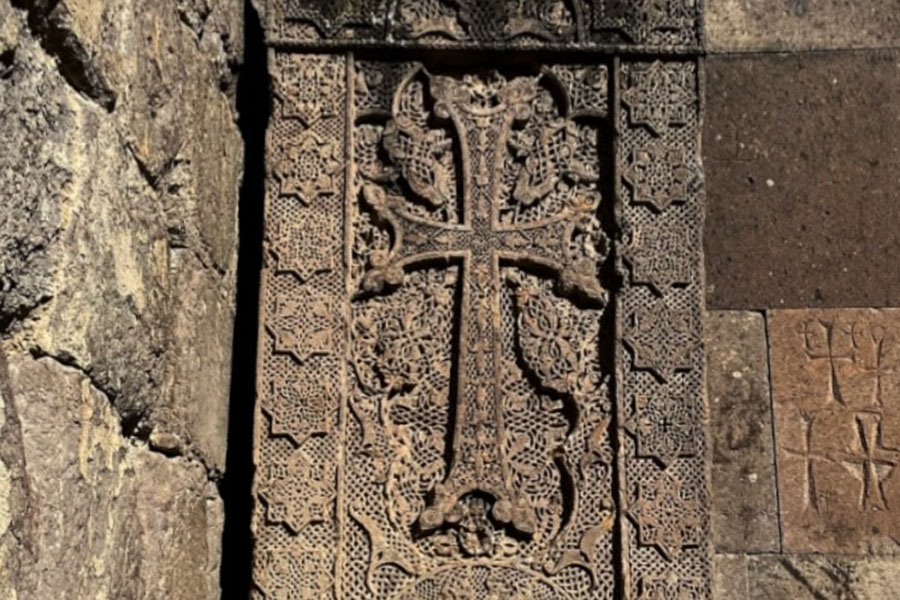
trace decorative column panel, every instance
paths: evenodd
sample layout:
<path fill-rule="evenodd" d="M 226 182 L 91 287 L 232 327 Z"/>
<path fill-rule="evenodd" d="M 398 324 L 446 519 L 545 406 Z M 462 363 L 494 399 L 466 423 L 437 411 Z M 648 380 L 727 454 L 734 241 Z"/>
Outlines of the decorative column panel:
<path fill-rule="evenodd" d="M 348 304 L 344 205 L 345 201 L 347 97 L 345 56 L 283 53 L 272 51 L 275 99 L 267 143 L 268 182 L 265 215 L 265 250 L 262 280 L 255 447 L 254 578 L 256 597 L 278 599 L 336 598 L 340 596 L 339 554 L 335 551 L 342 534 L 342 428 L 347 382 L 347 308 Z"/>
<path fill-rule="evenodd" d="M 666 3 L 542 0 L 511 2 L 448 0 L 271 0 L 266 11 L 275 99 L 267 150 L 268 180 L 255 450 L 254 597 L 258 599 L 533 600 L 696 600 L 709 597 L 705 407 L 702 391 L 700 233 L 702 214 L 698 149 L 698 8 L 693 0 Z"/>
<path fill-rule="evenodd" d="M 617 362 L 620 502 L 625 509 L 621 518 L 625 597 L 642 599 L 709 598 L 709 480 L 705 425 L 707 420 L 701 328 L 704 303 L 701 232 L 703 217 L 702 175 L 699 152 L 700 99 L 697 61 L 676 59 L 637 61 L 622 60 L 616 72 L 618 221 L 620 225 L 619 269 L 624 281 L 617 295 L 617 320 L 620 339 Z"/>

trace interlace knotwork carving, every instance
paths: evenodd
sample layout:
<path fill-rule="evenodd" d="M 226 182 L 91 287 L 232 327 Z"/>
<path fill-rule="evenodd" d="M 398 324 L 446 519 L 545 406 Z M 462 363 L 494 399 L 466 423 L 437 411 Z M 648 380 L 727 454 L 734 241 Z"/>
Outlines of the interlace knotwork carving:
<path fill-rule="evenodd" d="M 690 121 L 695 107 L 695 97 L 691 90 L 690 73 L 681 64 L 668 64 L 657 61 L 641 68 L 635 68 L 631 74 L 632 84 L 623 94 L 622 100 L 629 110 L 631 124 L 644 125 L 658 135 L 664 133 L 669 125 L 685 125 Z"/>
<path fill-rule="evenodd" d="M 275 174 L 280 183 L 280 191 L 282 195 L 295 197 L 308 206 L 322 195 L 331 195 L 339 192 L 337 175 L 342 169 L 340 146 L 334 141 L 327 141 L 311 131 L 306 131 L 298 138 L 285 143 L 281 153 L 282 159 L 278 165 Z"/>
<path fill-rule="evenodd" d="M 297 449 L 286 461 L 270 463 L 259 488 L 259 495 L 267 505 L 267 519 L 273 523 L 282 523 L 295 532 L 301 532 L 309 523 L 328 521 L 333 517 L 332 505 L 335 494 L 332 464 L 322 463 L 308 456 L 303 449 Z"/>
<path fill-rule="evenodd" d="M 275 351 L 292 354 L 297 360 L 304 362 L 312 355 L 333 354 L 335 347 L 334 339 L 337 329 L 334 304 L 326 295 L 310 295 L 302 297 L 290 297 L 276 298 L 274 309 L 268 324 L 268 328 L 275 340 Z"/>
<path fill-rule="evenodd" d="M 621 521 L 629 570 L 628 597 L 659 600 L 710 599 L 709 503 L 704 426 L 707 412 L 703 390 L 703 355 L 700 349 L 703 296 L 700 230 L 703 214 L 699 156 L 699 136 L 697 62 L 659 59 L 652 62 L 621 61 L 618 79 L 621 103 L 617 126 L 620 133 L 617 155 L 621 203 L 617 215 L 622 226 L 621 262 L 622 286 L 617 295 L 621 346 L 619 355 L 620 421 L 624 426 L 620 488 L 629 518 Z M 653 31 L 651 38 L 666 32 Z"/>
<path fill-rule="evenodd" d="M 704 532 L 703 491 L 698 489 L 692 482 L 684 480 L 670 472 L 665 472 L 656 483 L 641 483 L 637 501 L 631 506 L 629 513 L 637 524 L 641 544 L 656 546 L 668 560 L 677 559 L 685 546 L 696 546 L 704 543 L 705 537 Z"/>
<path fill-rule="evenodd" d="M 342 111 L 338 103 L 339 96 L 335 79 L 340 76 L 341 71 L 328 57 L 303 56 L 291 54 L 278 54 L 279 67 L 275 72 L 275 90 L 282 107 L 282 116 L 286 119 L 299 119 L 307 127 L 312 125 L 324 117 L 334 117 Z"/>
<path fill-rule="evenodd" d="M 691 0 L 592 0 L 594 27 L 599 30 L 610 29 L 619 31 L 625 34 L 630 41 L 637 43 L 646 43 L 651 41 L 655 32 L 672 32 L 677 34 L 690 27 L 695 18 L 695 2 Z"/>
<path fill-rule="evenodd" d="M 290 437 L 297 446 L 301 446 L 311 435 L 331 433 L 334 429 L 337 394 L 332 385 L 324 386 L 313 385 L 309 379 L 301 378 L 289 381 L 283 375 L 279 375 L 271 382 L 269 391 L 262 398 L 262 408 L 271 417 L 271 434 L 275 436 L 284 435 Z M 315 374 L 307 371 L 301 374 L 311 377 Z"/>
<path fill-rule="evenodd" d="M 534 40 L 561 41 L 574 39 L 576 32 L 576 16 L 568 2 L 561 0 L 525 0 L 489 2 L 481 2 L 477 0 L 399 0 L 397 11 L 397 23 L 393 33 L 398 37 L 418 40 L 429 39 L 494 43 L 526 38 Z"/>
<path fill-rule="evenodd" d="M 693 178 L 693 173 L 689 167 L 685 151 L 681 146 L 670 147 L 656 139 L 634 150 L 623 172 L 623 177 L 632 190 L 632 202 L 649 204 L 661 213 L 673 204 L 685 202 L 688 197 L 688 186 Z"/>
<path fill-rule="evenodd" d="M 692 367 L 694 355 L 699 343 L 692 313 L 684 308 L 670 307 L 665 299 L 657 299 L 637 307 L 626 319 L 624 341 L 631 349 L 634 355 L 634 367 L 651 370 L 664 380 L 671 380 L 673 373 L 679 369 L 688 369 Z"/>
<path fill-rule="evenodd" d="M 698 450 L 698 439 L 700 432 L 700 424 L 695 405 L 680 397 L 662 393 L 650 397 L 642 395 L 635 396 L 634 416 L 626 425 L 628 429 L 637 439 L 639 456 L 656 458 L 667 468 L 676 458 L 682 456 L 694 456 Z"/>
<path fill-rule="evenodd" d="M 637 600 L 703 600 L 708 597 L 703 581 L 697 578 L 679 578 L 675 573 L 671 572 L 666 576 L 644 578 L 641 583 L 641 594 Z"/>
<path fill-rule="evenodd" d="M 587 64 L 538 63 L 539 54 L 509 53 L 501 73 L 484 68 L 463 53 L 444 53 L 440 47 L 540 47 L 564 42 L 598 44 L 645 36 L 643 44 L 690 44 L 690 34 L 665 20 L 692 1 L 670 3 L 665 16 L 651 2 L 634 4 L 647 23 L 609 26 L 593 21 L 588 0 L 471 1 L 467 0 L 340 0 L 318 11 L 313 0 L 271 0 L 269 44 L 276 100 L 270 123 L 258 397 L 255 432 L 254 597 L 267 600 L 362 598 L 405 600 L 563 600 L 631 598 L 675 600 L 709 598 L 708 503 L 700 317 L 703 297 L 699 231 L 701 220 L 697 62 L 672 57 L 653 62 L 611 58 Z M 400 47 L 385 58 L 368 46 L 379 34 Z M 393 59 L 427 44 L 426 66 Z M 880 433 L 879 423 L 862 420 L 867 441 Z M 315 41 L 332 51 L 303 54 Z"/>
<path fill-rule="evenodd" d="M 326 598 L 333 583 L 330 561 L 325 552 L 320 550 L 312 551 L 267 551 L 258 553 L 255 567 L 256 583 L 267 597 L 274 600 L 319 600 Z"/>
<path fill-rule="evenodd" d="M 453 458 L 446 479 L 434 486 L 435 498 L 422 513 L 418 526 L 428 530 L 459 521 L 462 497 L 477 492 L 493 497 L 491 517 L 524 533 L 533 534 L 536 526 L 534 508 L 516 486 L 503 458 L 501 401 L 498 388 L 497 360 L 499 339 L 495 315 L 499 302 L 500 260 L 524 261 L 555 271 L 562 287 L 603 305 L 607 296 L 596 278 L 596 264 L 572 263 L 565 250 L 577 226 L 598 208 L 589 188 L 568 194 L 569 202 L 550 218 L 523 226 L 505 226 L 499 223 L 498 181 L 494 178 L 514 124 L 529 120 L 539 92 L 537 78 L 518 78 L 508 81 L 496 74 L 485 77 L 467 76 L 459 80 L 414 69 L 406 85 L 398 89 L 391 118 L 383 132 L 384 147 L 412 190 L 433 205 L 443 204 L 449 196 L 445 161 L 433 160 L 436 143 L 439 156 L 449 149 L 450 140 L 439 133 L 420 146 L 431 150 L 424 158 L 415 141 L 422 138 L 427 115 L 420 115 L 418 127 L 408 114 L 409 104 L 419 106 L 426 81 L 435 104 L 434 117 L 450 120 L 462 141 L 463 163 L 469 167 L 470 179 L 463 183 L 463 221 L 460 225 L 433 223 L 407 211 L 405 197 L 388 193 L 381 187 L 369 184 L 362 189 L 367 206 L 390 227 L 395 240 L 389 251 L 375 254 L 361 285 L 374 293 L 403 283 L 405 268 L 440 258 L 459 258 L 462 262 L 462 320 L 459 351 L 462 369 L 457 378 L 456 425 L 452 446 Z M 585 176 L 574 161 L 577 130 L 574 123 L 559 117 L 545 127 L 533 153 L 526 157 L 512 197 L 527 207 L 555 190 L 567 175 L 575 185 Z"/>
<path fill-rule="evenodd" d="M 679 223 L 666 224 L 650 223 L 637 230 L 629 231 L 626 235 L 623 257 L 630 267 L 631 279 L 634 284 L 648 284 L 659 294 L 665 294 L 672 286 L 689 284 L 693 281 L 692 259 L 690 252 L 691 238 Z"/>
<path fill-rule="evenodd" d="M 456 76 L 436 75 L 414 64 L 401 74 L 391 65 L 361 63 L 356 76 L 359 118 L 354 145 L 358 177 L 352 274 L 359 287 L 352 322 L 356 391 L 350 405 L 360 427 L 360 467 L 383 486 L 382 500 L 354 507 L 353 516 L 372 546 L 366 581 L 369 594 L 388 593 L 388 568 L 398 568 L 423 584 L 436 567 L 473 560 L 501 564 L 537 554 L 536 573 L 525 578 L 518 572 L 510 586 L 473 582 L 474 597 L 492 597 L 488 593 L 529 594 L 531 577 L 548 577 L 549 599 L 594 588 L 612 593 L 611 538 L 616 511 L 612 492 L 611 403 L 599 356 L 600 327 L 607 293 L 597 277 L 610 246 L 597 217 L 600 201 L 597 128 L 590 120 L 607 115 L 605 68 L 560 68 L 507 78 L 496 73 Z M 558 99 L 575 91 L 581 104 Z M 387 81 L 395 86 L 390 97 L 381 90 Z"/>
<path fill-rule="evenodd" d="M 293 273 L 303 281 L 309 280 L 315 273 L 334 270 L 336 264 L 334 247 L 339 235 L 337 217 L 320 211 L 307 209 L 300 212 L 300 219 L 286 219 L 279 223 L 271 249 L 276 258 L 278 270 Z"/>

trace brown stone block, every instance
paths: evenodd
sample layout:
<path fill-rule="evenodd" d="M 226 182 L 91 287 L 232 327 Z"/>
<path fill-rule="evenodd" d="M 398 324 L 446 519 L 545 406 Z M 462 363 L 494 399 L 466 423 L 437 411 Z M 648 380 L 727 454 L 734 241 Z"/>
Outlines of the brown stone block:
<path fill-rule="evenodd" d="M 900 407 L 895 400 L 900 392 L 900 310 L 849 309 L 843 310 L 795 310 L 771 311 L 770 338 L 777 461 L 783 547 L 786 552 L 812 552 L 858 554 L 897 554 L 900 535 L 900 477 L 896 470 L 900 461 Z"/>
<path fill-rule="evenodd" d="M 892 46 L 900 42 L 900 0 L 866 0 L 855 2 L 842 0 L 711 0 L 706 3 L 705 25 L 709 50 L 713 52 L 863 48 Z"/>
<path fill-rule="evenodd" d="M 769 308 L 895 306 L 900 302 L 900 279 L 894 275 L 900 255 L 900 238 L 896 234 L 900 207 L 895 198 L 900 169 L 900 51 L 711 57 L 707 62 L 707 112 L 704 129 L 704 156 L 708 197 L 705 242 L 708 279 L 708 303 L 711 308 Z"/>
<path fill-rule="evenodd" d="M 771 408 L 765 322 L 760 313 L 729 311 L 713 311 L 707 314 L 705 322 L 705 341 L 707 356 L 707 387 L 711 410 L 711 435 L 713 442 L 712 486 L 713 492 L 712 530 L 716 549 L 721 552 L 770 552 L 779 550 L 777 503 L 775 487 Z"/>

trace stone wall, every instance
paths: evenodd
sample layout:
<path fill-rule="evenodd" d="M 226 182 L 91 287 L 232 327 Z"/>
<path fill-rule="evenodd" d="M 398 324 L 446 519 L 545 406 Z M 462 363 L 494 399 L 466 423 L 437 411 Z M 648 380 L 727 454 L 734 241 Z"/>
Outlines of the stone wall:
<path fill-rule="evenodd" d="M 0 377 L 0 599 L 218 599 L 223 509 L 216 483 L 224 470 L 236 265 L 236 212 L 244 148 L 235 120 L 235 74 L 242 55 L 244 3 L 238 0 L 0 0 Z"/>
<path fill-rule="evenodd" d="M 786 0 L 708 0 L 704 158 L 708 197 L 706 233 L 708 395 L 712 411 L 714 519 L 717 599 L 780 600 L 890 600 L 900 595 L 900 478 L 900 424 L 897 412 L 900 395 L 900 323 L 896 309 L 900 300 L 897 182 L 900 177 L 900 2 L 893 0 L 861 2 Z"/>

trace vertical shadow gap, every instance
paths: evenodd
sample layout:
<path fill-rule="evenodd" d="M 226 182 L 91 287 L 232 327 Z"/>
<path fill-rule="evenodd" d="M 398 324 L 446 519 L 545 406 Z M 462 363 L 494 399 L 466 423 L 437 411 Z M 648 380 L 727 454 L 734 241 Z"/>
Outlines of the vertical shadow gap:
<path fill-rule="evenodd" d="M 220 579 L 223 600 L 247 600 L 252 584 L 252 546 L 251 523 L 253 500 L 251 493 L 254 470 L 252 455 L 256 375 L 258 316 L 263 247 L 265 181 L 265 140 L 271 109 L 271 93 L 263 28 L 259 16 L 250 1 L 246 0 L 244 8 L 244 60 L 238 75 L 237 96 L 238 125 L 244 142 L 244 173 L 238 199 L 239 247 L 237 274 L 236 306 L 233 341 L 227 453 L 225 474 L 219 486 L 225 512 Z"/>

